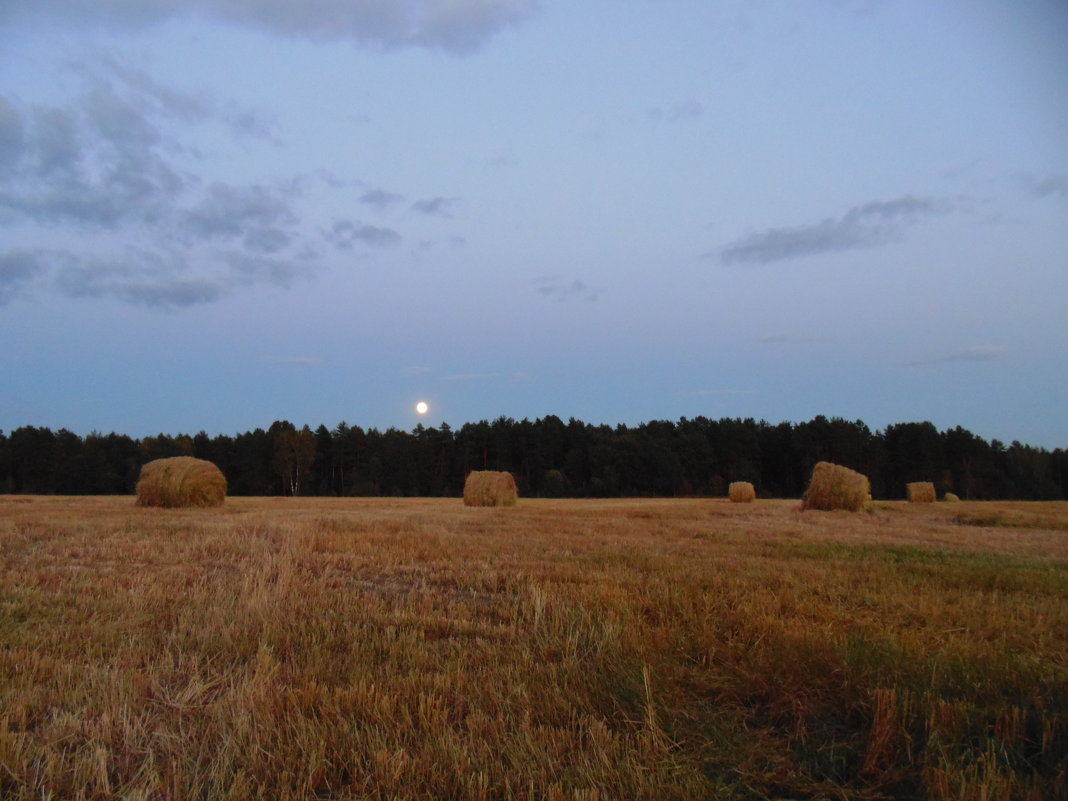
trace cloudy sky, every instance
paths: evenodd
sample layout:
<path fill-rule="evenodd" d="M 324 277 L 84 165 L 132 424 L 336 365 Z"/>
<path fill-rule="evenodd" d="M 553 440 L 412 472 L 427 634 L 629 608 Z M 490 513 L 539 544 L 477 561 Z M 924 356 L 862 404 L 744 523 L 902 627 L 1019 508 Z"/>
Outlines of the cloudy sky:
<path fill-rule="evenodd" d="M 245 431 L 281 419 L 310 424 L 413 427 L 417 399 L 431 403 L 427 424 L 554 415 L 615 424 L 703 415 L 802 421 L 819 414 L 865 420 L 873 428 L 915 419 L 1052 448 L 1068 446 L 1068 12 L 1063 0 L 412 0 L 3 0 L 0 14 L 0 430 L 29 425 L 132 434 Z"/>

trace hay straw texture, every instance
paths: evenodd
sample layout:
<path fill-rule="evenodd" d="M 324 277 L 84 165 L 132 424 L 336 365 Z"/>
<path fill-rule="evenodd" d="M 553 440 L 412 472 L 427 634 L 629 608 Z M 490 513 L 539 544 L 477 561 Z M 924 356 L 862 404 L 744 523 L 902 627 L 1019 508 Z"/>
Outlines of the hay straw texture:
<path fill-rule="evenodd" d="M 845 467 L 827 462 L 819 462 L 814 467 L 807 490 L 802 497 L 802 510 L 837 510 L 862 511 L 871 507 L 871 487 L 869 479 L 864 475 Z"/>
<path fill-rule="evenodd" d="M 936 491 L 933 483 L 929 482 L 912 482 L 906 484 L 907 498 L 910 503 L 932 503 L 936 501 Z"/>
<path fill-rule="evenodd" d="M 468 506 L 514 506 L 517 502 L 518 495 L 515 480 L 511 473 L 498 471 L 473 471 L 467 477 L 464 488 L 464 504 Z"/>
<path fill-rule="evenodd" d="M 739 481 L 740 482 L 732 482 L 729 486 L 729 498 L 731 502 L 738 503 L 750 503 L 754 501 L 756 497 L 755 487 L 752 483 Z"/>
<path fill-rule="evenodd" d="M 183 507 L 208 507 L 221 505 L 227 493 L 227 481 L 222 472 L 211 462 L 191 457 L 174 457 L 152 461 L 143 466 L 136 488 L 138 506 Z"/>
<path fill-rule="evenodd" d="M 960 500 L 959 496 L 955 494 L 950 492 L 946 492 L 943 497 L 944 502 L 959 502 Z"/>

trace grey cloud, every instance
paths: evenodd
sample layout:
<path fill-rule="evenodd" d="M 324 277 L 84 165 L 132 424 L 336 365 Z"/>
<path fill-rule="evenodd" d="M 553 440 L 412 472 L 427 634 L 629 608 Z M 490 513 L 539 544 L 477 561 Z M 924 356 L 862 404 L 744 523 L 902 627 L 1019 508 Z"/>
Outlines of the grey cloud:
<path fill-rule="evenodd" d="M 579 299 L 589 302 L 595 302 L 599 300 L 600 294 L 603 290 L 590 287 L 583 281 L 579 279 L 568 281 L 557 276 L 544 276 L 537 279 L 537 292 L 544 297 L 563 302 L 573 299 Z"/>
<path fill-rule="evenodd" d="M 190 278 L 163 271 L 151 256 L 145 266 L 122 262 L 110 263 L 94 260 L 79 261 L 70 254 L 62 254 L 61 260 L 68 262 L 57 271 L 55 283 L 61 293 L 71 298 L 113 298 L 129 304 L 160 308 L 183 308 L 217 300 L 224 294 L 224 288 L 219 282 L 204 278 Z"/>
<path fill-rule="evenodd" d="M 351 249 L 356 242 L 373 247 L 389 247 L 398 245 L 402 240 L 401 234 L 390 228 L 375 226 L 359 222 L 347 221 L 337 221 L 326 237 L 339 248 Z"/>
<path fill-rule="evenodd" d="M 951 209 L 953 205 L 943 201 L 908 196 L 889 201 L 877 201 L 854 207 L 838 218 L 829 218 L 816 223 L 792 227 L 772 228 L 729 243 L 716 254 L 723 264 L 752 263 L 760 264 L 826 253 L 880 246 L 902 239 L 904 226 L 918 218 L 943 213 Z"/>
<path fill-rule="evenodd" d="M 1054 174 L 1042 179 L 1036 180 L 1031 183 L 1030 190 L 1032 194 L 1038 197 L 1059 197 L 1063 199 L 1068 199 L 1068 175 L 1058 174 Z"/>
<path fill-rule="evenodd" d="M 280 36 L 318 40 L 350 40 L 363 44 L 388 48 L 415 46 L 465 53 L 478 49 L 504 28 L 521 23 L 539 7 L 539 0 L 407 0 L 401 3 L 390 0 L 318 0 L 302 3 L 285 0 L 194 0 L 190 2 L 164 0 L 148 3 L 125 0 L 97 0 L 90 4 L 79 0 L 51 0 L 47 5 L 37 0 L 8 0 L 0 18 L 24 14 L 49 15 L 50 19 L 69 24 L 124 24 L 135 26 L 161 23 L 171 18 L 197 13 L 234 24 L 255 28 Z"/>
<path fill-rule="evenodd" d="M 292 242 L 292 237 L 284 231 L 278 228 L 254 228 L 246 232 L 243 241 L 246 248 L 259 253 L 270 254 L 279 252 L 288 246 Z"/>
<path fill-rule="evenodd" d="M 240 252 L 225 254 L 225 259 L 230 269 L 230 283 L 237 285 L 247 285 L 268 283 L 288 289 L 296 279 L 306 276 L 309 272 L 307 266 L 290 259 L 253 256 Z"/>
<path fill-rule="evenodd" d="M 24 126 L 22 118 L 18 111 L 4 98 L 0 96 L 0 176 L 12 169 L 21 156 L 24 146 Z"/>
<path fill-rule="evenodd" d="M 209 187 L 207 194 L 198 205 L 184 215 L 183 226 L 195 235 L 206 238 L 230 238 L 244 235 L 251 228 L 272 228 L 280 224 L 293 224 L 299 221 L 286 201 L 275 191 L 263 186 L 234 186 L 227 184 L 217 183 Z"/>
<path fill-rule="evenodd" d="M 404 196 L 381 189 L 373 189 L 367 191 L 360 196 L 359 201 L 364 204 L 370 205 L 380 210 L 387 208 L 404 200 Z"/>
<path fill-rule="evenodd" d="M 947 355 L 937 357 L 906 362 L 901 366 L 910 367 L 917 367 L 937 365 L 959 362 L 982 361 L 994 361 L 1005 357 L 1009 352 L 1006 347 L 993 345 L 982 345 Z"/>
<path fill-rule="evenodd" d="M 417 211 L 429 215 L 433 215 L 451 218 L 455 210 L 459 203 L 459 198 L 449 198 L 438 196 L 437 197 L 419 200 L 413 203 L 412 208 Z"/>
<path fill-rule="evenodd" d="M 4 305 L 27 284 L 43 272 L 38 254 L 26 251 L 9 251 L 0 255 L 0 306 Z"/>
<path fill-rule="evenodd" d="M 676 122 L 692 120 L 700 118 L 704 112 L 703 104 L 696 100 L 690 99 L 666 108 L 658 106 L 649 111 L 650 118 L 656 121 Z"/>
<path fill-rule="evenodd" d="M 153 222 L 176 200 L 186 181 L 156 153 L 161 138 L 157 128 L 137 111 L 136 107 L 110 91 L 101 89 L 88 93 L 69 109 L 39 107 L 21 113 L 9 104 L 4 112 L 8 128 L 19 127 L 20 137 L 7 136 L 5 168 L 0 174 L 0 208 L 38 222 L 70 222 L 96 226 L 112 226 L 124 220 Z"/>

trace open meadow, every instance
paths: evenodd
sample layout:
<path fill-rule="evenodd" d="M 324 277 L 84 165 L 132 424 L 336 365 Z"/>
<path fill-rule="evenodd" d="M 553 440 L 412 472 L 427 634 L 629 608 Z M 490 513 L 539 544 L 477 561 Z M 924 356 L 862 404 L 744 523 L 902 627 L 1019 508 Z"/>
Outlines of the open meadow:
<path fill-rule="evenodd" d="M 1068 503 L 876 503 L 874 513 L 800 512 L 797 500 L 732 504 L 721 499 L 522 500 L 513 509 L 466 508 L 459 499 L 228 499 L 219 510 L 137 508 L 132 497 L 0 496 L 0 793 L 3 799 L 816 799 L 1068 799 Z"/>

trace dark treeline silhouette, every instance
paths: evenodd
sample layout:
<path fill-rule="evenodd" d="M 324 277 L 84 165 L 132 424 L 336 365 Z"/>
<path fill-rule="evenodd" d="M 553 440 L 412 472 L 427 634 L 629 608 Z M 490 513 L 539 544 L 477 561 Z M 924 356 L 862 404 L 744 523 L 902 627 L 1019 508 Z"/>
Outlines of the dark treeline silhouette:
<path fill-rule="evenodd" d="M 799 497 L 815 462 L 823 460 L 840 463 L 871 477 L 874 498 L 903 498 L 907 481 L 933 481 L 939 494 L 953 492 L 965 499 L 1068 499 L 1068 452 L 985 440 L 958 426 L 941 432 L 931 423 L 901 423 L 873 433 L 863 422 L 818 416 L 809 422 L 772 424 L 751 419 L 652 421 L 636 426 L 593 425 L 550 415 L 534 421 L 507 418 L 469 423 L 455 431 L 445 423 L 437 428 L 367 430 L 341 422 L 336 428 L 299 428 L 286 420 L 240 435 L 158 435 L 138 440 L 122 434 L 91 434 L 83 438 L 64 429 L 25 427 L 0 435 L 0 492 L 23 494 L 132 494 L 142 464 L 157 458 L 186 454 L 215 462 L 227 476 L 231 495 L 289 495 L 460 496 L 467 472 L 482 469 L 511 470 L 523 497 L 724 496 L 730 481 L 752 481 L 761 497 Z"/>

